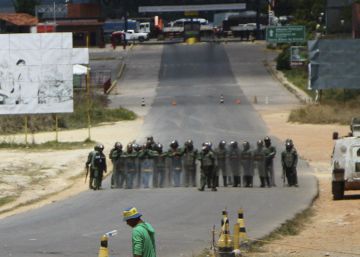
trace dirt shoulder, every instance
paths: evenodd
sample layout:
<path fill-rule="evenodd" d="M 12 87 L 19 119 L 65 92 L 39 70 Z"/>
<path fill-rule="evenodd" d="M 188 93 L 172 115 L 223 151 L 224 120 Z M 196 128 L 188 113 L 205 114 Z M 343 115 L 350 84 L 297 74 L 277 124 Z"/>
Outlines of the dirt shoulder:
<path fill-rule="evenodd" d="M 0 201 L 9 203 L 0 206 L 0 218 L 8 216 L 43 206 L 44 205 L 70 197 L 88 189 L 84 181 L 85 172 L 84 168 L 88 153 L 91 149 L 68 150 L 56 151 L 49 150 L 35 151 L 30 151 L 25 149 L 24 151 L 18 150 L 0 150 L 0 155 L 2 159 L 0 166 L 1 173 L 0 178 Z M 122 142 L 123 146 L 138 136 L 143 120 L 138 119 L 134 121 L 125 121 L 102 125 L 91 129 L 91 139 L 105 145 L 105 152 L 106 156 L 116 141 Z M 79 130 L 63 131 L 59 133 L 59 140 L 64 142 L 83 141 L 88 137 L 88 129 L 80 129 Z M 40 133 L 34 135 L 32 140 L 38 143 L 54 140 L 54 133 Z M 25 139 L 23 135 L 16 135 L 11 137 L 13 141 L 20 142 Z M 107 169 L 111 171 L 111 166 Z M 14 201 L 9 201 L 13 199 L 17 199 Z"/>
<path fill-rule="evenodd" d="M 280 257 L 285 256 L 307 257 L 324 256 L 359 256 L 360 252 L 360 235 L 358 232 L 360 228 L 360 222 L 358 218 L 360 216 L 359 201 L 360 197 L 353 195 L 342 201 L 333 201 L 331 191 L 330 157 L 333 145 L 332 138 L 332 132 L 337 131 L 341 134 L 347 134 L 349 127 L 337 125 L 320 125 L 298 124 L 287 123 L 288 111 L 280 111 L 262 111 L 261 114 L 271 133 L 273 135 L 283 140 L 287 138 L 292 138 L 297 149 L 303 159 L 307 160 L 314 169 L 314 172 L 319 181 L 319 197 L 312 207 L 315 213 L 308 224 L 304 224 L 304 228 L 300 234 L 295 236 L 288 236 L 272 242 L 263 247 L 263 252 L 246 255 L 251 257 L 268 256 Z"/>

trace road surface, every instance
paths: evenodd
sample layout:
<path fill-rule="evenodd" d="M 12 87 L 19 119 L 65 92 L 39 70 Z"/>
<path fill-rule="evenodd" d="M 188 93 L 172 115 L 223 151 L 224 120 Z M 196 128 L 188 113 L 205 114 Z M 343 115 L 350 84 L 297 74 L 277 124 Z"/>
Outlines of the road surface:
<path fill-rule="evenodd" d="M 130 228 L 122 222 L 122 209 L 134 205 L 144 214 L 144 218 L 154 226 L 157 232 L 158 257 L 191 256 L 210 245 L 211 229 L 214 224 L 219 228 L 222 210 L 226 207 L 229 212 L 231 225 L 235 221 L 237 208 L 244 208 L 246 228 L 250 237 L 257 238 L 266 235 L 283 222 L 308 206 L 317 192 L 315 179 L 310 173 L 310 169 L 306 163 L 300 161 L 299 174 L 299 188 L 283 188 L 280 176 L 279 159 L 276 158 L 276 188 L 259 188 L 258 178 L 254 177 L 256 188 L 219 188 L 219 192 L 200 192 L 193 188 L 177 188 L 122 190 L 109 190 L 109 180 L 104 183 L 105 190 L 84 192 L 73 198 L 52 204 L 39 209 L 0 220 L 0 251 L 3 256 L 30 257 L 70 256 L 75 257 L 96 256 L 99 245 L 99 238 L 103 233 L 115 229 L 119 230 L 119 236 L 110 239 L 111 256 L 131 256 Z M 124 79 L 120 83 L 121 95 L 112 97 L 113 106 L 122 105 L 139 111 L 144 115 L 144 123 L 139 142 L 146 136 L 153 135 L 156 141 L 163 143 L 166 150 L 171 139 L 177 139 L 181 143 L 190 138 L 194 140 L 197 148 L 204 140 L 209 140 L 216 144 L 221 140 L 236 140 L 240 142 L 248 139 L 253 147 L 257 140 L 267 135 L 267 128 L 253 106 L 252 100 L 255 95 L 258 100 L 257 108 L 272 108 L 272 105 L 290 105 L 297 104 L 296 99 L 277 83 L 263 67 L 264 53 L 260 45 L 234 43 L 225 45 L 215 44 L 152 46 L 141 47 L 126 58 L 127 66 Z M 142 96 L 146 99 L 147 104 L 145 108 L 139 107 Z M 279 152 L 282 148 L 282 143 L 273 138 Z M 219 98 L 222 93 L 226 102 L 219 105 Z"/>

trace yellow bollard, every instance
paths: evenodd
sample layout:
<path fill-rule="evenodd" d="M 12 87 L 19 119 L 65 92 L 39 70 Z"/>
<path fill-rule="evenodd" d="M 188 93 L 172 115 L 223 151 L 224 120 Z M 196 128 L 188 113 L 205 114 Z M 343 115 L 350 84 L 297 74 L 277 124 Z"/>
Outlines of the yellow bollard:
<path fill-rule="evenodd" d="M 234 225 L 233 240 L 234 244 L 233 249 L 234 247 L 234 251 L 240 249 L 240 240 L 239 236 L 240 232 L 240 228 L 238 223 L 237 223 L 235 224 Z"/>
<path fill-rule="evenodd" d="M 98 257 L 109 257 L 108 244 L 108 237 L 107 235 L 103 235 L 101 238 L 101 242 L 99 252 Z"/>
<path fill-rule="evenodd" d="M 197 43 L 198 40 L 194 37 L 191 37 L 186 40 L 187 44 L 191 45 Z"/>
<path fill-rule="evenodd" d="M 222 256 L 222 254 L 231 253 L 233 250 L 232 240 L 231 237 L 230 232 L 228 215 L 226 210 L 225 210 L 221 213 L 223 214 L 223 218 L 221 222 L 222 229 L 221 230 L 220 236 L 217 244 L 219 252 L 219 256 Z"/>
<path fill-rule="evenodd" d="M 243 209 L 240 208 L 238 211 L 238 217 L 237 222 L 239 225 L 239 235 L 240 245 L 248 242 L 248 237 L 246 231 L 244 219 Z"/>

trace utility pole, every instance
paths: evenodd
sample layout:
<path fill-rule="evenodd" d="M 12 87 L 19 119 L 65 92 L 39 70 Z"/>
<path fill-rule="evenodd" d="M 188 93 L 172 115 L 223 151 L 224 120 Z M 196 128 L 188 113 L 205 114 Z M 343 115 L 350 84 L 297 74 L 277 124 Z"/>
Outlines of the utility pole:
<path fill-rule="evenodd" d="M 127 43 L 126 35 L 128 30 L 128 18 L 127 3 L 128 2 L 124 1 L 123 9 L 124 15 L 124 20 L 125 24 L 124 25 L 124 33 L 125 31 L 124 38 L 124 43 L 123 48 L 126 49 Z"/>
<path fill-rule="evenodd" d="M 256 39 L 259 40 L 260 38 L 260 0 L 256 0 Z"/>

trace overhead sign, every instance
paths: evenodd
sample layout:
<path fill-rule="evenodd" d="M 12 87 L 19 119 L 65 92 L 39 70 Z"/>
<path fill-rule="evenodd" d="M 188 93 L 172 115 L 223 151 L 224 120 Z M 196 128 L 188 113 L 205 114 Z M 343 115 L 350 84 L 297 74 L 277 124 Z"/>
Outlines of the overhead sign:
<path fill-rule="evenodd" d="M 0 34 L 0 115 L 17 114 L 63 113 L 73 112 L 73 64 L 88 64 L 88 49 L 73 49 L 72 33 L 41 33 L 39 34 Z"/>
<path fill-rule="evenodd" d="M 175 12 L 184 12 L 205 11 L 218 11 L 239 10 L 245 10 L 246 8 L 246 4 L 244 3 L 240 3 L 238 4 L 222 4 L 200 5 L 184 5 L 154 6 L 140 6 L 138 10 L 139 10 L 140 13 L 148 13 Z"/>
<path fill-rule="evenodd" d="M 266 38 L 267 42 L 272 43 L 287 43 L 300 42 L 304 42 L 305 40 L 305 26 L 270 26 L 272 27 L 267 27 L 266 32 Z"/>

